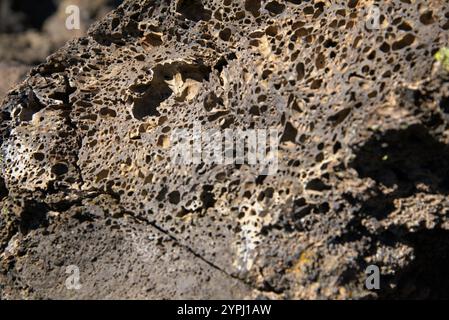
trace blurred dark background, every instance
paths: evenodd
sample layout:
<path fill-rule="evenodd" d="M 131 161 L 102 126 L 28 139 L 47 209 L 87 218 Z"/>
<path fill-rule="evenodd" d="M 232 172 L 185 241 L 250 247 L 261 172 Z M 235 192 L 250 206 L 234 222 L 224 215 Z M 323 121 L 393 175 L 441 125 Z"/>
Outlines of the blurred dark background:
<path fill-rule="evenodd" d="M 46 57 L 64 45 L 68 40 L 85 35 L 90 25 L 120 4 L 123 0 L 0 0 L 0 103 L 8 90 L 23 79 L 31 67 L 45 61 Z M 80 30 L 68 30 L 65 23 L 68 16 L 65 9 L 71 5 L 77 5 L 80 9 Z"/>

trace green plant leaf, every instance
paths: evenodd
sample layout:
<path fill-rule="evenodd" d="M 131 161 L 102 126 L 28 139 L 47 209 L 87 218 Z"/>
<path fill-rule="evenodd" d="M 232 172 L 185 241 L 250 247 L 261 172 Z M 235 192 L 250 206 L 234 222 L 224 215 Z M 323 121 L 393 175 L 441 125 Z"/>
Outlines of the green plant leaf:
<path fill-rule="evenodd" d="M 435 55 L 435 59 L 439 62 L 440 62 L 444 69 L 449 72 L 449 48 L 445 47 L 443 48 L 441 48 Z"/>

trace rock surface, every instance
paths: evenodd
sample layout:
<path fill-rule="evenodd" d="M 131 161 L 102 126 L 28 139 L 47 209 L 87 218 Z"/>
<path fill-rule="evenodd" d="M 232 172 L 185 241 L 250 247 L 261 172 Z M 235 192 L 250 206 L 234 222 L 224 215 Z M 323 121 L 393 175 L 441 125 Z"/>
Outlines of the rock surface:
<path fill-rule="evenodd" d="M 26 80 L 8 95 L 1 109 L 2 169 L 0 232 L 0 298 L 262 298 L 287 299 L 310 298 L 412 298 L 447 297 L 449 285 L 445 275 L 449 262 L 448 198 L 449 184 L 448 145 L 449 77 L 434 61 L 435 51 L 448 44 L 449 8 L 446 1 L 395 0 L 382 2 L 379 28 L 369 28 L 374 1 L 226 0 L 128 1 L 90 28 L 88 36 L 70 42 L 34 69 Z M 261 175 L 258 166 L 206 164 L 172 165 L 170 134 L 180 128 L 192 128 L 199 123 L 203 129 L 240 130 L 273 128 L 279 130 L 278 171 L 273 175 Z M 382 290 L 370 291 L 365 288 L 365 268 L 373 263 L 381 268 Z M 70 291 L 66 285 L 68 266 L 78 266 L 82 288 Z"/>

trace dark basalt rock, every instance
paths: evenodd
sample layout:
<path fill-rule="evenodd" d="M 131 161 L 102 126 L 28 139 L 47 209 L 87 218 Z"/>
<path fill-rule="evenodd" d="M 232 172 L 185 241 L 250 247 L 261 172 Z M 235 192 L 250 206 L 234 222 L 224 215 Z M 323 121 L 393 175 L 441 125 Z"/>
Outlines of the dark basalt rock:
<path fill-rule="evenodd" d="M 448 153 L 447 103 L 449 94 L 448 79 L 434 62 L 433 54 L 448 41 L 449 6 L 443 1 L 393 1 L 383 4 L 380 30 L 366 28 L 368 1 L 230 1 L 196 0 L 160 1 L 127 1 L 92 27 L 87 37 L 71 41 L 32 71 L 30 77 L 8 95 L 2 107 L 1 141 L 4 188 L 2 189 L 0 298 L 242 298 L 246 297 L 295 298 L 440 297 L 444 291 L 429 273 L 442 271 L 425 262 L 433 237 L 438 238 L 437 243 L 447 246 L 449 171 L 445 163 Z M 274 128 L 279 131 L 279 169 L 275 175 L 261 176 L 259 169 L 248 165 L 173 165 L 170 159 L 170 143 L 166 138 L 178 128 L 189 128 L 200 123 L 204 129 L 235 130 Z M 372 263 L 381 267 L 382 290 L 369 292 L 365 287 L 365 268 Z M 65 268 L 72 265 L 80 267 L 81 290 L 67 290 Z M 447 265 L 448 259 L 437 250 L 428 254 L 434 262 Z"/>

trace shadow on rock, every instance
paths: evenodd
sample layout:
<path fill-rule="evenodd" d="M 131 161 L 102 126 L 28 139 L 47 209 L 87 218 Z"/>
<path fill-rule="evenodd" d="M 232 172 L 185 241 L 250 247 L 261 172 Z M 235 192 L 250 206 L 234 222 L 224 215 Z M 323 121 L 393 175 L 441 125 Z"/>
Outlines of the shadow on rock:
<path fill-rule="evenodd" d="M 438 228 L 431 230 L 427 229 L 413 232 L 401 225 L 395 225 L 376 233 L 370 232 L 362 223 L 363 219 L 374 218 L 381 221 L 387 218 L 395 209 L 394 200 L 403 198 L 412 197 L 417 193 L 438 194 L 447 195 L 449 191 L 449 146 L 433 138 L 423 125 L 414 125 L 402 130 L 390 130 L 380 135 L 376 135 L 365 144 L 355 150 L 356 156 L 350 166 L 356 170 L 361 178 L 371 178 L 377 183 L 372 197 L 360 204 L 361 209 L 350 223 L 346 232 L 335 241 L 339 243 L 344 243 L 368 240 L 370 244 L 363 256 L 369 256 L 375 254 L 379 246 L 386 247 L 394 247 L 398 242 L 414 248 L 414 259 L 405 269 L 399 270 L 394 277 L 383 277 L 382 289 L 378 296 L 381 299 L 432 299 L 449 298 L 449 279 L 446 274 L 449 269 L 449 232 Z M 353 198 L 349 201 L 358 201 Z"/>
<path fill-rule="evenodd" d="M 414 186 L 418 183 L 424 183 L 431 189 L 432 193 L 448 193 L 449 191 L 449 148 L 447 145 L 440 142 L 430 135 L 424 126 L 418 125 L 414 125 L 402 130 L 389 130 L 380 137 L 375 137 L 368 142 L 361 148 L 357 152 L 357 156 L 351 165 L 359 174 L 361 178 L 368 177 L 373 179 L 377 182 L 389 187 L 398 186 L 397 194 L 411 194 L 415 191 Z"/>
<path fill-rule="evenodd" d="M 379 298 L 384 299 L 449 299 L 449 279 L 448 275 L 449 265 L 449 231 L 438 229 L 432 230 L 424 230 L 407 234 L 404 238 L 404 242 L 413 247 L 415 257 L 412 263 L 406 268 L 400 271 L 396 281 L 396 286 L 392 289 L 386 290 L 380 294 Z"/>

